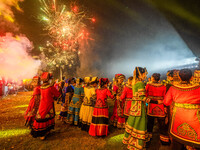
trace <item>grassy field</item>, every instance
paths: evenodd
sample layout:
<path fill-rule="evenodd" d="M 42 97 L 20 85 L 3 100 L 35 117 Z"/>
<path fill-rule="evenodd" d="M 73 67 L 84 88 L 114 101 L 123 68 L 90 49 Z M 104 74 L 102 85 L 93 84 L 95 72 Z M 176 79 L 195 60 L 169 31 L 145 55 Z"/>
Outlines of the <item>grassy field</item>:
<path fill-rule="evenodd" d="M 56 119 L 56 125 L 54 130 L 52 130 L 49 136 L 46 140 L 42 141 L 38 138 L 32 138 L 30 134 L 30 130 L 24 126 L 24 113 L 28 105 L 32 92 L 22 92 L 17 95 L 10 95 L 0 100 L 0 150 L 8 150 L 12 149 L 21 150 L 49 150 L 53 149 L 60 150 L 121 150 L 126 149 L 126 146 L 122 144 L 122 140 L 124 131 L 123 129 L 119 129 L 109 126 L 109 132 L 110 132 L 108 136 L 104 138 L 99 138 L 90 136 L 87 132 L 83 131 L 77 127 L 73 126 L 69 126 L 68 124 L 64 124 L 60 121 Z M 168 150 L 169 147 L 160 146 L 157 133 L 154 134 L 154 139 L 151 146 L 150 150 Z M 109 111 L 111 116 L 113 106 L 113 101 L 108 99 L 109 107 L 110 105 Z M 60 110 L 60 104 L 55 104 L 56 114 L 59 114 Z"/>

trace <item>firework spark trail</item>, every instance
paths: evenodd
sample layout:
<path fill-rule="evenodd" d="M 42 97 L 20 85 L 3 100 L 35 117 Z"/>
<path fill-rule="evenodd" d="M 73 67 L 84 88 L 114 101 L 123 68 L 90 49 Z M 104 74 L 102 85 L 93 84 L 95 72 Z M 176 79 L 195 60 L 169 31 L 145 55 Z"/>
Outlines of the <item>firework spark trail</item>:
<path fill-rule="evenodd" d="M 38 69 L 40 65 L 40 61 L 36 61 L 27 53 L 33 49 L 33 46 L 31 42 L 25 36 L 21 36 L 13 37 L 12 34 L 6 34 L 6 36 L 0 37 L 0 76 L 5 77 L 12 80 L 19 80 L 17 81 L 24 79 L 31 78 L 35 75 L 37 74 Z"/>
<path fill-rule="evenodd" d="M 25 0 L 0 0 L 0 16 L 2 15 L 5 19 L 11 22 L 14 22 L 14 15 L 11 9 L 11 7 L 15 7 L 18 11 L 22 11 L 23 10 L 19 7 L 18 3 L 23 1 Z"/>

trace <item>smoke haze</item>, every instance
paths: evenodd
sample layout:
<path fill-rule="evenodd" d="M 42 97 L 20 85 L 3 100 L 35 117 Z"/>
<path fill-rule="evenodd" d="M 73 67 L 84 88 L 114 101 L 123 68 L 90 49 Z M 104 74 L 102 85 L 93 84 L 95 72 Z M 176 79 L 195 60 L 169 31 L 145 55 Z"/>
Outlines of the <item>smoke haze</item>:
<path fill-rule="evenodd" d="M 19 11 L 22 11 L 19 6 L 18 3 L 23 1 L 25 0 L 0 0 L 0 15 L 1 15 L 7 20 L 11 22 L 14 22 L 14 15 L 12 10 L 12 6 L 13 7 Z"/>
<path fill-rule="evenodd" d="M 20 80 L 30 78 L 37 74 L 38 69 L 40 65 L 40 61 L 37 61 L 32 58 L 28 53 L 29 52 L 33 49 L 33 46 L 31 42 L 26 37 L 21 35 L 22 36 L 13 37 L 12 34 L 7 33 L 6 36 L 0 37 L 0 76 L 5 77 L 9 79 L 16 80 Z"/>
<path fill-rule="evenodd" d="M 126 75 L 132 75 L 133 71 L 136 66 L 146 67 L 149 73 L 158 72 L 163 69 L 171 68 L 175 68 L 177 66 L 185 65 L 190 63 L 194 63 L 195 57 L 191 50 L 188 47 L 178 33 L 167 19 L 156 10 L 152 7 L 143 2 L 139 1 L 134 1 L 136 2 L 129 7 L 131 8 L 125 8 L 132 12 L 136 17 L 125 14 L 116 14 L 116 17 L 112 18 L 114 20 L 115 26 L 118 26 L 118 30 L 107 36 L 107 40 L 105 46 L 101 46 L 102 50 L 101 56 L 103 59 L 101 67 L 103 72 L 105 72 L 105 75 L 112 76 L 117 73 L 122 73 Z M 110 24 L 113 25 L 113 28 L 109 29 L 113 31 L 114 27 L 114 24 Z"/>

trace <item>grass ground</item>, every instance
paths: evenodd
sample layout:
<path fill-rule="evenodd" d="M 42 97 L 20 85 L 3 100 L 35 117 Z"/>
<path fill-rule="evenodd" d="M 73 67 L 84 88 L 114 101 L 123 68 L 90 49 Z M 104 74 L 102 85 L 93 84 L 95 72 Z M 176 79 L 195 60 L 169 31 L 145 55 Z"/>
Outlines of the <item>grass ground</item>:
<path fill-rule="evenodd" d="M 8 150 L 12 149 L 21 150 L 49 150 L 53 149 L 60 150 L 121 150 L 126 149 L 126 146 L 122 144 L 122 140 L 124 131 L 123 129 L 119 129 L 109 126 L 109 132 L 110 132 L 108 136 L 104 138 L 99 138 L 90 136 L 87 132 L 82 131 L 77 127 L 64 124 L 60 121 L 56 119 L 56 124 L 55 129 L 51 132 L 49 136 L 46 140 L 42 141 L 38 138 L 32 138 L 30 134 L 30 130 L 24 126 L 24 113 L 28 105 L 32 92 L 22 92 L 17 95 L 10 95 L 0 100 L 0 150 Z M 160 146 L 158 138 L 158 134 L 154 133 L 154 139 L 151 146 L 150 150 L 168 150 L 169 147 Z M 113 106 L 113 101 L 108 99 L 109 107 L 110 105 L 109 111 L 111 115 Z M 60 113 L 60 104 L 55 104 L 56 115 Z"/>

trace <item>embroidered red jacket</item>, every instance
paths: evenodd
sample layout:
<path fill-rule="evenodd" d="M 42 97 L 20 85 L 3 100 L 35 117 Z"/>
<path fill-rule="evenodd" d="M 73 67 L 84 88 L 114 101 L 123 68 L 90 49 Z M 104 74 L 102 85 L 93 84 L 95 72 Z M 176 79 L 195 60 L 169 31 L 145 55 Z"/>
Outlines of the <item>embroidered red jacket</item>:
<path fill-rule="evenodd" d="M 111 93 L 107 88 L 99 88 L 101 89 L 97 89 L 96 92 L 97 100 L 96 101 L 95 108 L 108 108 L 107 99 L 107 97 L 110 97 L 112 100 L 114 97 Z"/>
<path fill-rule="evenodd" d="M 114 107 L 113 114 L 111 118 L 112 121 L 113 117 L 123 117 L 124 113 L 124 103 L 119 100 L 121 99 L 116 99 L 115 102 Z M 121 96 L 124 86 L 122 85 L 114 85 L 113 88 L 113 95 L 120 96 Z"/>
<path fill-rule="evenodd" d="M 113 88 L 113 93 L 114 95 L 117 94 L 115 95 L 120 96 L 122 93 L 124 86 L 123 85 L 117 86 L 119 85 L 114 85 Z"/>
<path fill-rule="evenodd" d="M 40 86 L 36 86 L 34 89 L 33 95 L 29 103 L 29 105 L 26 111 L 25 116 L 26 119 L 29 119 L 29 117 L 35 117 L 36 114 L 39 106 L 40 100 L 40 94 L 41 94 L 40 90 Z"/>
<path fill-rule="evenodd" d="M 181 142 L 187 145 L 193 146 L 199 148 L 200 148 L 200 86 L 196 86 L 188 84 L 179 84 L 181 85 L 172 86 L 167 93 L 164 100 L 164 104 L 168 106 L 174 101 L 174 105 L 172 119 L 170 127 L 170 132 L 173 138 L 175 138 Z"/>
<path fill-rule="evenodd" d="M 166 87 L 163 85 L 159 83 L 150 83 L 146 85 L 146 97 L 150 99 L 150 101 L 148 105 L 148 108 L 147 113 L 149 116 L 160 117 L 165 117 L 164 104 L 158 104 L 158 100 L 159 100 L 163 101 L 166 91 Z"/>
<path fill-rule="evenodd" d="M 133 95 L 132 87 L 125 86 L 121 95 L 120 98 L 124 104 L 124 115 L 129 116 L 130 109 Z"/>
<path fill-rule="evenodd" d="M 39 107 L 38 112 L 36 117 L 38 118 L 36 119 L 40 119 L 51 118 L 53 115 L 54 117 L 54 99 L 52 98 L 57 97 L 61 96 L 60 95 L 60 94 L 56 89 L 54 86 L 46 85 L 48 86 L 41 86 L 41 98 Z"/>

